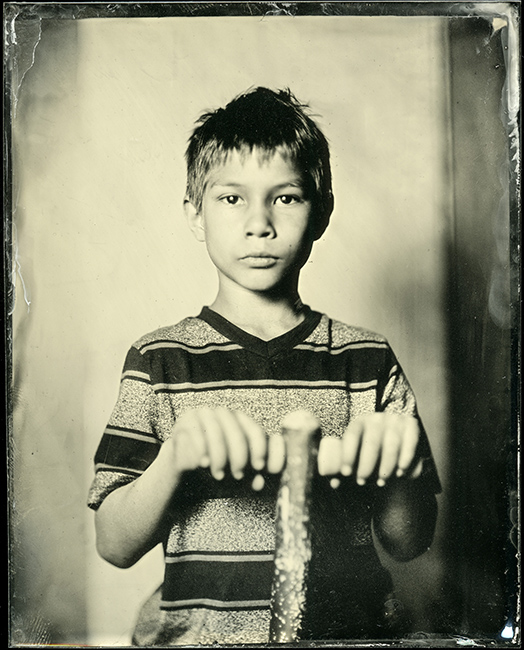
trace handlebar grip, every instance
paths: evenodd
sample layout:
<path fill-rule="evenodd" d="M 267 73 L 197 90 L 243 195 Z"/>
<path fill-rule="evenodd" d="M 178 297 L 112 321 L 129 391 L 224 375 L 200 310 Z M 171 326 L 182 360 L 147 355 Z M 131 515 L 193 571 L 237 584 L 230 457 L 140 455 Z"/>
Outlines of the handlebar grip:
<path fill-rule="evenodd" d="M 271 602 L 270 642 L 282 643 L 295 641 L 299 632 L 305 605 L 308 567 L 311 556 L 311 544 L 309 528 L 309 512 L 311 489 L 311 482 L 318 452 L 318 444 L 320 436 L 320 425 L 316 417 L 306 411 L 297 411 L 287 415 L 282 422 L 282 431 L 286 446 L 286 465 L 283 472 L 277 501 L 276 522 L 275 571 L 272 587 Z"/>

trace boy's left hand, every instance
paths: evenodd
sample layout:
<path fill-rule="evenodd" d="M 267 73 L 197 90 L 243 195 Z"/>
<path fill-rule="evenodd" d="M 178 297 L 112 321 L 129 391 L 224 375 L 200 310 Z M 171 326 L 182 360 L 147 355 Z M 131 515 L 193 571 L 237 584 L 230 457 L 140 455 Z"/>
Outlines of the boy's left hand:
<path fill-rule="evenodd" d="M 361 416 L 349 424 L 342 438 L 327 437 L 322 439 L 319 446 L 318 465 L 319 473 L 323 475 L 335 475 L 340 474 L 344 476 L 355 475 L 358 484 L 364 485 L 369 478 L 376 473 L 378 486 L 383 486 L 390 477 L 407 475 L 410 479 L 418 477 L 422 470 L 423 460 L 415 458 L 420 435 L 419 423 L 414 417 L 396 413 L 378 412 Z"/>

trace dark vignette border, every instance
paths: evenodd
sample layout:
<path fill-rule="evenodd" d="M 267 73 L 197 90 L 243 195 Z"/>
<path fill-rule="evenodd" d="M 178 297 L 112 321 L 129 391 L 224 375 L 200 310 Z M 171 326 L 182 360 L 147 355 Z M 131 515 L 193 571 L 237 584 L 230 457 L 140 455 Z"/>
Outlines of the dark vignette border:
<path fill-rule="evenodd" d="M 3 97 L 4 137 L 4 203 L 3 244 L 4 278 L 2 288 L 4 349 L 6 446 L 7 458 L 7 496 L 10 510 L 11 481 L 9 448 L 12 430 L 12 410 L 14 397 L 12 386 L 13 365 L 11 352 L 13 340 L 11 315 L 14 308 L 12 214 L 13 194 L 12 147 L 11 123 L 13 71 L 22 48 L 20 44 L 10 41 L 9 26 L 15 22 L 36 23 L 49 20 L 77 20 L 93 18 L 231 17 L 268 16 L 400 16 L 494 17 L 497 4 L 501 5 L 501 16 L 509 6 L 520 23 L 520 2 L 514 0 L 506 3 L 497 1 L 458 2 L 451 0 L 433 1 L 373 0 L 366 2 L 347 1 L 317 2 L 305 0 L 294 2 L 244 2 L 233 0 L 229 2 L 164 2 L 4 3 L 4 93 Z M 511 270 L 510 298 L 512 318 L 511 333 L 510 447 L 507 470 L 508 508 L 508 540 L 506 550 L 508 589 L 513 590 L 507 605 L 508 619 L 520 628 L 520 501 L 519 464 L 521 397 L 521 265 L 520 154 L 519 145 L 522 126 L 520 107 L 515 125 L 507 125 L 509 160 L 508 181 L 510 208 L 509 247 Z M 445 637 L 393 640 L 389 647 L 455 647 L 468 644 L 483 647 L 505 647 L 514 645 L 514 640 L 505 641 L 500 636 L 478 639 L 466 639 L 457 634 Z M 373 642 L 352 642 L 353 647 L 373 647 Z M 506 54 L 508 46 L 506 34 L 502 38 Z M 299 643 L 288 647 L 306 647 Z M 316 642 L 317 648 L 326 645 Z M 8 543 L 10 535 L 8 518 Z"/>

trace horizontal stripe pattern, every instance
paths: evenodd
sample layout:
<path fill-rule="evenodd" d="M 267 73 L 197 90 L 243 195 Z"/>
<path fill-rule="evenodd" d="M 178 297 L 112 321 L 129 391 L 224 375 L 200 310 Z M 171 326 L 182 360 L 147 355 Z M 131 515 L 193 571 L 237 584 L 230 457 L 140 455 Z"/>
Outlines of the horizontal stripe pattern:
<path fill-rule="evenodd" d="M 146 470 L 132 470 L 127 467 L 119 466 L 115 464 L 105 463 L 95 463 L 95 472 L 109 472 L 113 473 L 124 474 L 136 478 L 142 474 Z"/>
<path fill-rule="evenodd" d="M 170 340 L 161 340 L 156 342 L 143 345 L 138 349 L 143 354 L 152 351 L 160 350 L 175 349 L 183 350 L 192 354 L 205 354 L 216 351 L 225 352 L 229 352 L 233 350 L 240 350 L 243 348 L 239 345 L 234 343 L 209 344 L 202 346 L 193 346 L 179 342 Z"/>
<path fill-rule="evenodd" d="M 270 435 L 280 432 L 280 423 L 284 413 L 301 408 L 316 413 L 324 435 L 340 436 L 350 419 L 381 409 L 417 414 L 413 394 L 387 342 L 376 334 L 338 323 L 324 316 L 277 344 L 259 342 L 255 345 L 252 336 L 235 337 L 235 328 L 221 328 L 220 320 L 193 318 L 145 336 L 130 349 L 124 365 L 118 400 L 95 456 L 96 476 L 90 492 L 90 505 L 95 509 L 110 492 L 140 476 L 157 456 L 160 446 L 170 435 L 176 419 L 188 409 L 223 406 L 248 413 Z M 274 572 L 274 534 L 274 492 L 267 487 L 255 496 L 227 475 L 218 490 L 207 470 L 199 470 L 207 479 L 189 472 L 180 486 L 180 505 L 165 541 L 165 573 L 162 595 L 156 607 L 163 610 L 160 620 L 172 626 L 174 635 L 193 644 L 226 637 L 234 627 L 236 641 L 248 620 L 266 642 L 271 589 Z M 369 504 L 351 499 L 351 514 L 345 517 L 343 544 L 371 544 Z M 333 519 L 338 529 L 342 512 L 337 505 Z M 333 542 L 333 530 L 326 533 L 328 555 Z"/>
<path fill-rule="evenodd" d="M 200 552 L 186 552 L 173 555 L 167 554 L 165 559 L 166 563 L 191 562 L 199 561 L 216 562 L 258 562 L 272 560 L 274 559 L 274 552 L 260 553 L 224 553 L 206 552 L 202 551 Z"/>
<path fill-rule="evenodd" d="M 169 436 L 178 414 L 190 408 L 221 405 L 246 411 L 271 435 L 277 432 L 282 413 L 299 408 L 306 408 L 317 412 L 326 435 L 340 435 L 350 418 L 376 408 L 387 384 L 390 391 L 382 406 L 391 409 L 398 403 L 403 410 L 408 405 L 392 382 L 400 370 L 386 341 L 372 333 L 334 322 L 324 316 L 304 339 L 293 339 L 294 345 L 276 351 L 273 357 L 255 356 L 246 339 L 242 342 L 229 339 L 203 319 L 187 319 L 178 325 L 147 336 L 130 349 L 123 368 L 120 396 L 95 456 L 95 469 L 102 472 L 121 472 L 140 475 L 157 456 L 161 442 Z M 260 400 L 267 401 L 266 409 L 261 408 Z"/>
<path fill-rule="evenodd" d="M 202 384 L 204 389 L 212 382 L 230 382 L 241 383 L 266 382 L 271 379 L 275 382 L 293 382 L 299 386 L 306 380 L 310 382 L 329 382 L 342 387 L 353 384 L 363 384 L 376 379 L 384 370 L 389 371 L 387 346 L 371 342 L 361 345 L 353 344 L 331 351 L 328 346 L 319 347 L 301 344 L 283 354 L 270 358 L 260 358 L 257 363 L 253 364 L 253 354 L 248 350 L 236 347 L 225 354 L 215 349 L 198 353 L 177 347 L 151 350 L 144 354 L 141 362 L 148 367 L 147 373 L 137 367 L 133 359 L 133 365 L 124 368 L 122 379 L 130 379 L 150 383 L 154 390 L 162 389 L 162 385 L 169 386 L 180 385 L 182 391 L 185 384 Z"/>
<path fill-rule="evenodd" d="M 167 555 L 162 607 L 168 609 L 187 607 L 205 607 L 221 609 L 249 609 L 269 606 L 274 569 L 273 552 L 215 553 L 194 552 Z"/>
<path fill-rule="evenodd" d="M 105 432 L 107 435 L 120 436 L 145 442 L 150 444 L 154 444 L 158 445 L 160 444 L 157 438 L 153 434 L 122 427 L 118 427 L 109 425 L 106 428 Z"/>
<path fill-rule="evenodd" d="M 219 381 L 196 383 L 191 382 L 176 384 L 153 384 L 153 388 L 157 393 L 170 392 L 179 392 L 210 391 L 237 388 L 249 388 L 258 389 L 262 388 L 283 389 L 296 388 L 319 389 L 335 389 L 345 390 L 349 387 L 343 382 L 315 381 L 285 380 L 227 380 L 223 381 Z M 376 382 L 368 385 L 362 384 L 353 384 L 354 390 L 362 390 L 372 385 L 376 385 Z"/>
<path fill-rule="evenodd" d="M 126 379 L 131 379 L 148 383 L 150 383 L 150 378 L 149 374 L 135 370 L 129 369 L 131 370 L 124 370 L 121 377 L 122 381 Z"/>
<path fill-rule="evenodd" d="M 316 343 L 304 343 L 296 345 L 294 349 L 301 350 L 305 350 L 315 352 L 323 352 L 332 355 L 338 355 L 351 350 L 360 350 L 364 349 L 369 350 L 371 349 L 384 350 L 388 348 L 387 342 L 383 341 L 354 341 L 338 347 L 335 347 L 324 344 Z"/>
<path fill-rule="evenodd" d="M 141 354 L 158 350 L 179 349 L 194 354 L 207 354 L 211 352 L 229 352 L 235 350 L 243 350 L 242 346 L 235 343 L 210 344 L 202 346 L 193 346 L 179 342 L 170 340 L 161 340 L 153 343 L 146 344 L 138 348 Z M 338 347 L 333 347 L 323 344 L 311 342 L 306 342 L 296 345 L 294 349 L 318 352 L 324 352 L 333 355 L 337 355 L 349 350 L 368 349 L 388 349 L 388 344 L 384 341 L 354 341 Z"/>
<path fill-rule="evenodd" d="M 122 427 L 108 426 L 103 435 L 95 456 L 95 470 L 130 471 L 140 475 L 155 459 L 160 449 L 160 441 L 152 434 Z"/>
<path fill-rule="evenodd" d="M 268 599 L 257 601 L 223 601 L 204 598 L 193 599 L 173 601 L 161 600 L 161 608 L 164 610 L 189 609 L 194 609 L 199 608 L 215 610 L 231 610 L 240 611 L 264 609 L 269 609 L 272 601 Z"/>

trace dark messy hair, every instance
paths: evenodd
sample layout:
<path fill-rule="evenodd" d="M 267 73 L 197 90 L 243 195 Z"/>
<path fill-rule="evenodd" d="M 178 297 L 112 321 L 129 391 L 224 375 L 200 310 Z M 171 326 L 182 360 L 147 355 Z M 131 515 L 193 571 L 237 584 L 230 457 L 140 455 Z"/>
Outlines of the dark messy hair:
<path fill-rule="evenodd" d="M 203 114 L 197 122 L 197 126 L 190 138 L 186 153 L 187 171 L 187 199 L 200 211 L 209 172 L 213 168 L 224 163 L 230 152 L 249 153 L 255 149 L 269 157 L 277 151 L 290 158 L 304 176 L 306 187 L 320 220 L 328 219 L 332 208 L 331 172 L 328 141 L 308 113 L 308 106 L 299 102 L 289 89 L 274 91 L 260 86 L 239 95 L 223 108 Z"/>

